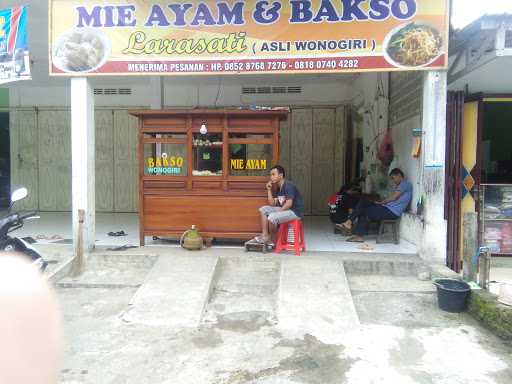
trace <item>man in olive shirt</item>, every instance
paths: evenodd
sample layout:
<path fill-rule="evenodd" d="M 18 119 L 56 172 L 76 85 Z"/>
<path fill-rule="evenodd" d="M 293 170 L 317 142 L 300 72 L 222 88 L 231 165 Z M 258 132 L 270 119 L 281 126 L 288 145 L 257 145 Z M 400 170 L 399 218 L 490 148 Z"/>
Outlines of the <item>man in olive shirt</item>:
<path fill-rule="evenodd" d="M 271 168 L 270 175 L 270 181 L 266 184 L 267 192 L 267 197 L 269 205 L 264 206 L 259 209 L 261 216 L 262 232 L 261 236 L 257 236 L 252 240 L 261 243 L 265 243 L 270 241 L 270 235 L 274 232 L 277 225 L 294 220 L 303 218 L 304 212 L 304 202 L 302 197 L 296 186 L 291 182 L 285 179 L 285 170 L 281 165 L 276 165 Z"/>

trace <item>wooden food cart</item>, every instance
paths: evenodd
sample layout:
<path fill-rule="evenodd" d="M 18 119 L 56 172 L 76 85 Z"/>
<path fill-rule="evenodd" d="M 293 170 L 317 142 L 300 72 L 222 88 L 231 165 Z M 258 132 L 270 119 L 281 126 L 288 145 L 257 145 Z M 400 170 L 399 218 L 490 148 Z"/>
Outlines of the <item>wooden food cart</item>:
<path fill-rule="evenodd" d="M 139 118 L 138 145 L 139 171 L 139 208 L 140 244 L 144 246 L 145 236 L 177 237 L 194 224 L 205 238 L 227 238 L 248 239 L 261 232 L 258 207 L 267 204 L 265 184 L 269 179 L 269 172 L 272 165 L 277 163 L 279 158 L 279 121 L 287 117 L 288 111 L 263 111 L 219 109 L 191 109 L 187 110 L 134 110 L 129 113 Z"/>

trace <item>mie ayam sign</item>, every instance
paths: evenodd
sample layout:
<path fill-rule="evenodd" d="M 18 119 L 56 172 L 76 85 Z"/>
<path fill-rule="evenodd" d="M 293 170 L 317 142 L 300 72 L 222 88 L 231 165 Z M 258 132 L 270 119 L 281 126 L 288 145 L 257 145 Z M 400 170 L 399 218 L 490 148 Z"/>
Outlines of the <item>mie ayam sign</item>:
<path fill-rule="evenodd" d="M 50 0 L 50 74 L 64 76 L 105 75 L 260 73 L 337 72 L 441 69 L 447 66 L 448 0 L 367 0 L 209 1 L 120 0 L 100 1 Z"/>

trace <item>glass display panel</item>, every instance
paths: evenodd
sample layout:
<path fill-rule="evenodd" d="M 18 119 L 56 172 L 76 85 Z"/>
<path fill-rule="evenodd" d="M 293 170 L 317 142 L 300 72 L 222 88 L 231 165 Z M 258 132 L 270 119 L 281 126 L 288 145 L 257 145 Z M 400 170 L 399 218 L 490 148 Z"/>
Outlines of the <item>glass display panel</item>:
<path fill-rule="evenodd" d="M 187 155 L 186 144 L 175 144 L 153 143 L 146 143 L 144 146 L 144 174 L 150 176 L 158 175 L 159 176 L 187 176 Z"/>
<path fill-rule="evenodd" d="M 193 169 L 192 176 L 222 176 L 222 159 L 223 149 L 222 134 L 220 133 L 202 134 L 198 133 L 193 135 Z"/>
<path fill-rule="evenodd" d="M 230 176 L 268 176 L 272 165 L 272 144 L 229 144 L 229 160 L 228 168 Z"/>
<path fill-rule="evenodd" d="M 187 138 L 187 134 L 185 133 L 144 133 L 144 138 L 147 139 L 181 139 L 186 140 Z"/>
<path fill-rule="evenodd" d="M 483 212 L 481 212 L 481 220 L 483 220 L 483 230 L 484 244 L 490 248 L 492 252 L 504 254 L 512 254 L 512 185 L 482 185 L 483 193 Z"/>
<path fill-rule="evenodd" d="M 232 139 L 257 139 L 255 140 L 262 139 L 272 139 L 272 134 L 270 133 L 255 134 L 249 133 L 229 133 L 229 138 Z"/>

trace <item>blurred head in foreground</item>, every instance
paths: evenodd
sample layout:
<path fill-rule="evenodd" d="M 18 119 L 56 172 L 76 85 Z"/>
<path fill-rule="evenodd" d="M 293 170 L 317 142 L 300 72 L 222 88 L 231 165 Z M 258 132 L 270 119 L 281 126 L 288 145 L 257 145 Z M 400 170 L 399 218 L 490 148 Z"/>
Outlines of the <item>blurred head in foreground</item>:
<path fill-rule="evenodd" d="M 0 383 L 25 384 L 53 384 L 57 382 L 62 348 L 61 320 L 55 295 L 37 268 L 33 266 L 23 257 L 10 253 L 0 252 Z"/>

